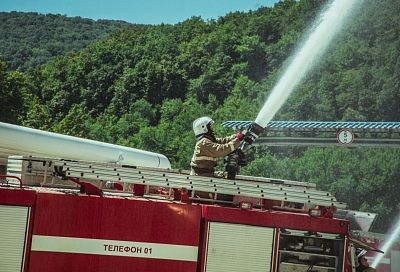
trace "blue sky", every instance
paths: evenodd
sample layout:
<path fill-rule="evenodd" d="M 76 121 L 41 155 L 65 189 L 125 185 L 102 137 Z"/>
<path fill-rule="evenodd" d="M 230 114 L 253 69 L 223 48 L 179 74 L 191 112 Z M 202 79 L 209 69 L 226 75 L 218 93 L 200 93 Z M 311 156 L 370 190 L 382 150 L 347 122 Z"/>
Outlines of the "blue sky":
<path fill-rule="evenodd" d="M 133 23 L 148 24 L 154 24 L 167 23 L 174 24 L 185 20 L 193 16 L 200 16 L 204 19 L 215 19 L 232 11 L 244 11 L 255 10 L 262 6 L 271 6 L 279 0 L 144 0 L 140 1 L 136 0 L 0 0 L 0 11 L 15 11 L 47 13 L 60 14 L 70 17 L 79 16 L 86 18 L 96 19 L 108 19 L 121 20 Z"/>

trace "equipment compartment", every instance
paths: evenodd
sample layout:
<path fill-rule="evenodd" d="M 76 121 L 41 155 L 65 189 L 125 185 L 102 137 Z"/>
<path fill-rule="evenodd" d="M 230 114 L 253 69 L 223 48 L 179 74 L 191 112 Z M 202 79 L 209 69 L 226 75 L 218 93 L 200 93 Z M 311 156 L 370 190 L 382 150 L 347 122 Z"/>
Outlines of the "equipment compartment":
<path fill-rule="evenodd" d="M 344 247 L 344 239 L 341 235 L 316 232 L 280 229 L 279 247 L 278 268 L 278 272 L 341 272 L 342 270 L 341 265 Z"/>

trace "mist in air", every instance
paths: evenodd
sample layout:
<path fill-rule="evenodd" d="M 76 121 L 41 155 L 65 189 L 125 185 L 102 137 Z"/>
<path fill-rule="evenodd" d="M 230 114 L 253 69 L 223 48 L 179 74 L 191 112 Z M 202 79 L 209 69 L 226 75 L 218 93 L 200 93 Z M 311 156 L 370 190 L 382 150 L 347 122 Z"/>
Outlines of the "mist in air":
<path fill-rule="evenodd" d="M 387 252 L 391 247 L 396 240 L 400 237 L 400 215 L 396 224 L 388 236 L 390 236 L 388 238 L 383 245 L 381 249 L 384 253 L 388 253 Z M 370 266 L 376 268 L 379 264 L 384 256 L 384 254 L 379 254 L 376 258 Z"/>
<path fill-rule="evenodd" d="M 334 0 L 320 16 L 314 24 L 314 29 L 304 43 L 295 54 L 292 61 L 273 89 L 266 102 L 256 118 L 255 122 L 265 128 L 287 99 L 291 93 L 307 74 L 314 65 L 316 64 L 328 47 L 337 33 L 339 32 L 355 5 L 360 0 Z"/>

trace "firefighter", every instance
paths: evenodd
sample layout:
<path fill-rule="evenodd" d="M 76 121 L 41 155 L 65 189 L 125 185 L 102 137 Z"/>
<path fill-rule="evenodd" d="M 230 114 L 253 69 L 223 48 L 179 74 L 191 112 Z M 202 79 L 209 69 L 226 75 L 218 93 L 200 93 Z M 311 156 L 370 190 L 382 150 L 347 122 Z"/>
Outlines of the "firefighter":
<path fill-rule="evenodd" d="M 200 117 L 193 122 L 193 128 L 196 139 L 196 143 L 190 165 L 191 165 L 191 175 L 209 176 L 214 177 L 214 169 L 217 164 L 217 158 L 226 156 L 237 149 L 244 138 L 244 134 L 242 132 L 223 138 L 216 138 L 214 132 L 212 125 L 215 122 L 209 117 Z"/>
<path fill-rule="evenodd" d="M 366 259 L 365 255 L 361 255 L 363 256 L 358 257 L 358 262 L 359 264 L 357 268 L 356 267 L 356 272 L 376 272 L 376 269 L 369 266 L 368 260 Z"/>

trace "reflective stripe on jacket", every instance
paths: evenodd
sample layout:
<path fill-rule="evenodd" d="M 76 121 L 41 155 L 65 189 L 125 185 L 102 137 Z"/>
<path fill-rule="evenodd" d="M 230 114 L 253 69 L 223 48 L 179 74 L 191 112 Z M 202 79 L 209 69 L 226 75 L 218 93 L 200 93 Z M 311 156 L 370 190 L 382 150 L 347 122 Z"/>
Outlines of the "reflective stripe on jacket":
<path fill-rule="evenodd" d="M 194 170 L 198 169 L 202 169 L 206 171 L 209 170 L 210 174 L 214 172 L 214 168 L 217 164 L 217 158 L 226 156 L 238 148 L 241 142 L 235 138 L 235 135 L 231 135 L 233 136 L 222 138 L 218 138 L 214 141 L 206 136 L 200 139 L 196 144 L 194 149 L 194 153 L 190 164 Z M 195 173 L 200 175 L 202 173 Z"/>

